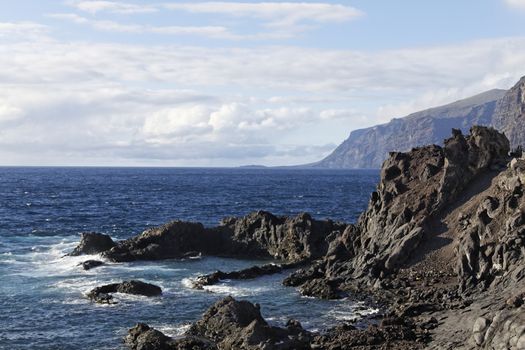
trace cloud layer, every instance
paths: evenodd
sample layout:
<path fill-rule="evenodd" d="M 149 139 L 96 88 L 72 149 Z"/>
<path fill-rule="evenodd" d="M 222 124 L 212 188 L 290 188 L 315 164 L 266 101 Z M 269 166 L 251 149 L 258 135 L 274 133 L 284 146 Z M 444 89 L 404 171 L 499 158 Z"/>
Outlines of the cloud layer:
<path fill-rule="evenodd" d="M 183 2 L 141 4 L 122 1 L 68 1 L 64 12 L 44 14 L 46 25 L 31 21 L 0 22 L 0 155 L 4 164 L 48 164 L 173 165 L 217 166 L 251 164 L 281 165 L 313 162 L 325 156 L 354 129 L 374 125 L 421 109 L 446 103 L 494 88 L 508 88 L 525 73 L 525 36 L 466 41 L 459 44 L 370 51 L 285 45 L 281 39 L 293 37 L 315 27 L 351 21 L 365 15 L 351 6 L 317 2 Z M 214 21 L 147 21 L 143 19 L 160 13 L 187 16 L 210 16 Z M 238 21 L 254 23 L 254 32 L 238 32 Z M 86 34 L 82 40 L 62 31 L 67 25 Z M 195 38 L 215 43 L 204 47 L 192 44 Z M 167 40 L 154 41 L 159 35 L 169 36 Z M 114 40 L 113 36 L 124 37 L 131 40 Z M 260 39 L 276 41 L 262 44 Z"/>

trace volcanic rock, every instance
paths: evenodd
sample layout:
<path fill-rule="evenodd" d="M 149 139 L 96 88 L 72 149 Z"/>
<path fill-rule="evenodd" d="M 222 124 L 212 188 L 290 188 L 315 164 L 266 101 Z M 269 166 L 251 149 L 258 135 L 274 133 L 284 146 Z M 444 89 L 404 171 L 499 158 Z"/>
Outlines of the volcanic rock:
<path fill-rule="evenodd" d="M 78 246 L 68 255 L 73 256 L 77 256 L 85 254 L 97 254 L 108 250 L 115 246 L 115 242 L 111 238 L 109 235 L 99 233 L 91 232 L 82 233 L 80 242 Z"/>
<path fill-rule="evenodd" d="M 155 285 L 136 280 L 132 280 L 130 281 L 125 281 L 121 283 L 115 283 L 97 287 L 92 290 L 87 294 L 88 298 L 95 302 L 100 303 L 113 303 L 113 299 L 111 293 L 123 293 L 128 294 L 141 295 L 149 297 L 156 296 L 160 296 L 162 292 L 161 288 Z"/>

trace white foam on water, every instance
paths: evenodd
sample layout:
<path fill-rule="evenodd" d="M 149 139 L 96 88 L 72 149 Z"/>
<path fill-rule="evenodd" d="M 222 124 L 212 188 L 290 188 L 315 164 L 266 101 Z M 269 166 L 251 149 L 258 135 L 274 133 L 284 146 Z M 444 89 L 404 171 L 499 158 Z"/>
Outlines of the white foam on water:
<path fill-rule="evenodd" d="M 190 289 L 194 290 L 196 288 L 193 288 L 194 284 L 194 280 L 195 279 L 187 277 L 189 278 L 183 278 L 181 281 L 182 285 L 187 288 Z"/>
<path fill-rule="evenodd" d="M 363 317 L 373 315 L 378 313 L 380 309 L 374 308 L 370 308 L 366 307 L 364 303 L 359 303 L 355 304 L 352 304 L 347 307 L 342 307 L 330 310 L 327 315 L 339 321 L 356 321 Z"/>
<path fill-rule="evenodd" d="M 162 304 L 162 297 L 158 296 L 159 297 L 151 297 L 140 295 L 129 294 L 123 293 L 111 293 L 115 301 L 120 302 L 127 302 L 138 303 L 136 302 L 144 303 L 152 305 L 158 305 Z"/>
<path fill-rule="evenodd" d="M 225 284 L 228 282 L 224 280 L 224 283 L 208 286 L 204 286 L 204 290 L 214 293 L 225 295 L 230 295 L 236 297 L 243 297 L 257 295 L 266 292 L 272 289 L 269 287 L 255 287 L 234 285 Z"/>
<path fill-rule="evenodd" d="M 183 336 L 184 336 L 185 332 L 191 327 L 191 324 L 187 323 L 183 324 L 174 325 L 166 324 L 156 324 L 150 325 L 154 328 L 160 331 L 166 335 L 173 338 L 179 338 Z"/>

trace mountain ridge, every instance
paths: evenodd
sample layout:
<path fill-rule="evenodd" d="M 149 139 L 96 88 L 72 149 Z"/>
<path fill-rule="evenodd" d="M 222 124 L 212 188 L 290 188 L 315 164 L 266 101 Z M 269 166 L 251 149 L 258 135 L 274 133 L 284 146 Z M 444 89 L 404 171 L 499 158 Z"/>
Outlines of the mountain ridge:
<path fill-rule="evenodd" d="M 515 86 L 508 90 L 494 89 L 441 106 L 434 107 L 410 114 L 401 118 L 393 118 L 390 122 L 352 131 L 347 139 L 340 144 L 331 154 L 320 161 L 300 166 L 308 168 L 355 169 L 379 169 L 389 153 L 394 151 L 405 152 L 413 148 L 428 144 L 435 144 L 442 145 L 444 140 L 449 134 L 451 129 L 459 129 L 466 133 L 474 125 L 492 126 L 508 135 L 513 147 L 520 145 L 525 145 L 525 76 Z"/>

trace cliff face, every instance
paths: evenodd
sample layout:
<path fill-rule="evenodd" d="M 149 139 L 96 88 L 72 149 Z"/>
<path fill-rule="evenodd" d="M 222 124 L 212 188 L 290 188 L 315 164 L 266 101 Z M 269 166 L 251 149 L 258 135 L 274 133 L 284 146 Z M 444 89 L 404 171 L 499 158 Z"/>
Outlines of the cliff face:
<path fill-rule="evenodd" d="M 525 77 L 523 77 L 515 86 L 508 91 L 502 99 L 498 101 L 493 119 L 493 126 L 504 133 L 509 139 L 513 146 L 525 146 Z"/>
<path fill-rule="evenodd" d="M 447 105 L 415 113 L 403 118 L 396 118 L 388 123 L 365 129 L 353 131 L 348 138 L 331 154 L 319 162 L 311 165 L 312 167 L 329 168 L 380 168 L 382 163 L 391 151 L 399 151 L 404 152 L 416 147 L 429 144 L 442 144 L 443 140 L 448 136 L 452 128 L 459 129 L 466 133 L 474 125 L 491 125 L 497 102 L 505 94 L 505 90 L 492 90 L 476 96 Z"/>

